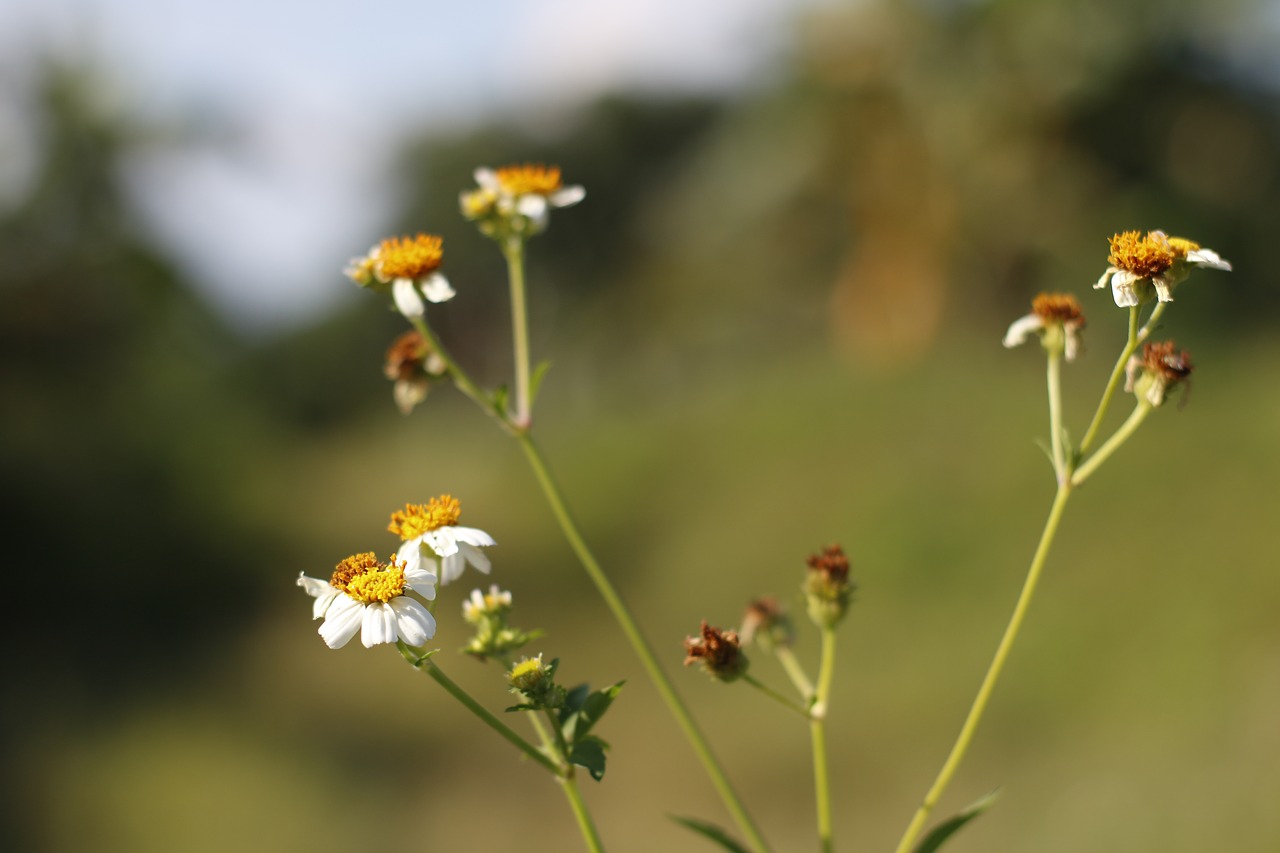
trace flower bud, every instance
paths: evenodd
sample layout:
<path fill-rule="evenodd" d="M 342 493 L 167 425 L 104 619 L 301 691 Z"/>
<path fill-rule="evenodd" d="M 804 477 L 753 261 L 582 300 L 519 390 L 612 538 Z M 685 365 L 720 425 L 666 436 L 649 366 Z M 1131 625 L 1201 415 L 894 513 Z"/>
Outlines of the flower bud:
<path fill-rule="evenodd" d="M 834 545 L 824 549 L 821 554 L 811 555 L 807 560 L 809 570 L 803 588 L 806 597 L 808 617 L 823 630 L 833 628 L 840 623 L 846 614 L 856 586 L 849 578 L 849 562 L 839 545 Z"/>
<path fill-rule="evenodd" d="M 793 625 L 788 615 L 783 610 L 775 597 L 764 597 L 752 601 L 748 606 L 744 615 L 740 632 L 742 644 L 754 643 L 765 652 L 770 652 L 776 648 L 784 648 L 792 646 L 795 638 Z"/>
<path fill-rule="evenodd" d="M 684 662 L 686 666 L 701 662 L 705 671 L 717 680 L 728 682 L 735 680 L 745 673 L 750 662 L 741 651 L 741 646 L 737 633 L 731 630 L 722 631 L 709 625 L 704 619 L 700 628 L 700 636 L 685 638 L 686 658 Z"/>
<path fill-rule="evenodd" d="M 560 707 L 565 699 L 565 689 L 554 683 L 554 674 L 558 661 L 553 661 L 549 664 L 543 663 L 541 654 L 533 658 L 525 658 L 516 664 L 508 674 L 509 684 L 513 693 L 519 695 L 532 705 L 542 708 L 554 709 Z"/>

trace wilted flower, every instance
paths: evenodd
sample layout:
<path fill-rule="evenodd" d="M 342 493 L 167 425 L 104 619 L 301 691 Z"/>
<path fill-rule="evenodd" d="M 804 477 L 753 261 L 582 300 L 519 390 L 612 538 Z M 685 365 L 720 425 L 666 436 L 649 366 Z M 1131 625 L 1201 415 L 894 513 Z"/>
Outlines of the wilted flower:
<path fill-rule="evenodd" d="M 1123 307 L 1136 306 L 1150 300 L 1153 289 L 1160 302 L 1172 302 L 1174 286 L 1186 278 L 1193 266 L 1230 271 L 1231 265 L 1212 250 L 1203 248 L 1193 241 L 1182 238 L 1171 238 L 1159 230 L 1148 232 L 1144 238 L 1139 231 L 1128 231 L 1113 235 L 1110 239 L 1109 266 L 1095 285 L 1095 289 L 1105 288 L 1110 283 L 1116 305 Z"/>
<path fill-rule="evenodd" d="M 393 556 L 388 563 L 379 562 L 371 551 L 348 557 L 338 564 L 329 582 L 301 575 L 296 583 L 314 598 L 313 618 L 326 618 L 318 632 L 331 648 L 342 648 L 359 630 L 364 647 L 395 642 L 399 639 L 412 646 L 421 646 L 434 635 L 436 627 L 434 616 L 419 602 L 405 594 L 411 590 L 429 600 L 434 600 L 437 575 L 422 565 L 435 566 L 433 561 L 425 560 L 415 567 L 403 566 Z"/>
<path fill-rule="evenodd" d="M 1080 332 L 1086 325 L 1080 304 L 1073 295 L 1041 293 L 1032 301 L 1032 313 L 1016 320 L 1009 328 L 1003 341 L 1004 346 L 1010 348 L 1024 343 L 1032 333 L 1039 333 L 1046 349 L 1062 349 L 1067 361 L 1073 361 L 1082 348 Z"/>
<path fill-rule="evenodd" d="M 839 545 L 831 545 L 820 554 L 811 555 L 806 561 L 809 569 L 803 589 L 806 596 L 808 613 L 813 622 L 823 628 L 834 628 L 846 615 L 856 585 L 849 578 L 849 561 Z"/>
<path fill-rule="evenodd" d="M 389 291 L 398 310 L 407 318 L 422 317 L 425 312 L 424 298 L 431 303 L 440 303 L 450 299 L 456 294 L 439 269 L 442 262 L 442 239 L 436 236 L 420 233 L 413 237 L 393 237 L 384 240 L 363 257 L 353 259 L 345 271 L 346 275 L 358 284 L 381 292 Z"/>
<path fill-rule="evenodd" d="M 729 682 L 735 680 L 746 672 L 749 662 L 741 650 L 741 644 L 737 633 L 731 630 L 721 630 L 711 626 L 703 619 L 700 629 L 700 637 L 687 637 L 684 643 L 687 655 L 684 662 L 686 666 L 696 663 L 701 663 L 705 671 L 718 680 Z"/>
<path fill-rule="evenodd" d="M 1140 400 L 1144 400 L 1156 407 L 1162 406 L 1170 390 L 1187 381 L 1193 369 L 1188 352 L 1177 350 L 1173 341 L 1144 344 L 1142 356 L 1132 355 L 1126 367 L 1126 392 L 1135 393 Z"/>
<path fill-rule="evenodd" d="M 753 642 L 763 650 L 769 651 L 775 648 L 792 646 L 794 639 L 794 632 L 792 622 L 774 597 L 763 597 L 750 602 L 743 617 L 740 633 L 742 644 L 749 644 Z"/>
<path fill-rule="evenodd" d="M 579 185 L 563 186 L 560 167 L 535 164 L 505 166 L 495 170 L 485 167 L 476 169 L 474 175 L 479 189 L 463 192 L 460 198 L 462 213 L 469 219 L 478 220 L 487 225 L 486 233 L 494 233 L 496 224 L 491 220 L 495 217 L 506 222 L 510 229 L 518 233 L 537 233 L 546 227 L 550 209 L 570 206 L 579 202 L 585 197 L 585 189 Z"/>
<path fill-rule="evenodd" d="M 428 547 L 441 557 L 441 585 L 446 584 L 460 577 L 468 563 L 486 575 L 490 570 L 490 561 L 479 548 L 496 545 L 495 540 L 482 530 L 457 526 L 460 515 L 460 502 L 448 495 L 433 498 L 426 504 L 406 504 L 404 510 L 393 512 L 388 530 L 404 539 L 397 556 L 409 566 L 418 566 L 423 547 Z"/>
<path fill-rule="evenodd" d="M 426 398 L 431 382 L 443 376 L 447 370 L 446 363 L 430 346 L 427 340 L 414 328 L 397 337 L 387 352 L 384 367 L 385 376 L 394 382 L 393 397 L 400 411 L 407 414 Z"/>

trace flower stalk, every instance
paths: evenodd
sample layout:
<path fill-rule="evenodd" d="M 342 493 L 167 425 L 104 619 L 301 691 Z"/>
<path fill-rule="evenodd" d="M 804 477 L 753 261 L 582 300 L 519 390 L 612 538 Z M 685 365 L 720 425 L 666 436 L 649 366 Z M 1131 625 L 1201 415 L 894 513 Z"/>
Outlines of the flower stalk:
<path fill-rule="evenodd" d="M 812 745 L 817 829 L 820 842 L 820 849 L 825 853 L 833 851 L 833 837 L 830 790 L 825 731 L 825 721 L 835 667 L 836 632 L 834 627 L 823 627 L 822 632 L 822 652 L 818 683 L 810 713 L 810 729 Z"/>

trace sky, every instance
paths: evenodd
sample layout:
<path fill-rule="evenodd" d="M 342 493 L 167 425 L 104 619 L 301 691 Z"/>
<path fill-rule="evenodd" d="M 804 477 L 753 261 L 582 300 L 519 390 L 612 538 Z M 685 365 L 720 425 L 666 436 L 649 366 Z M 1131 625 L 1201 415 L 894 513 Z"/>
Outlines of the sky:
<path fill-rule="evenodd" d="M 0 9 L 0 198 L 17 196 L 38 152 L 38 141 L 16 97 L 36 60 L 49 55 L 80 59 L 110 72 L 102 81 L 104 104 L 161 123 L 188 123 L 217 130 L 218 144 L 152 149 L 125 168 L 136 206 L 215 304 L 244 329 L 267 329 L 306 321 L 348 295 L 336 270 L 374 239 L 392 201 L 383 172 L 396 142 L 405 131 L 448 133 L 485 120 L 571 107 L 604 92 L 632 90 L 725 93 L 767 84 L 790 49 L 791 20 L 800 11 L 835 0 L 651 0 L 629 3 L 580 0 L 429 2 L 318 0 L 5 0 Z"/>

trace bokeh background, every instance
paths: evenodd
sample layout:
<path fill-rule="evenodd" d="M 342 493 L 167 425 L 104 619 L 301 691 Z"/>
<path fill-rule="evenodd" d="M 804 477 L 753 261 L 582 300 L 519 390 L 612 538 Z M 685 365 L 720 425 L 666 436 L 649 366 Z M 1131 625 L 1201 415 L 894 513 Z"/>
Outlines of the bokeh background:
<path fill-rule="evenodd" d="M 0 474 L 9 592 L 0 736 L 4 789 L 0 848 L 17 851 L 574 850 L 580 844 L 559 790 L 386 648 L 327 650 L 293 581 L 358 550 L 391 548 L 387 512 L 445 491 L 463 499 L 465 521 L 496 536 L 494 580 L 515 592 L 517 624 L 541 628 L 567 679 L 629 683 L 601 733 L 613 743 L 608 777 L 587 795 L 611 850 L 708 849 L 663 815 L 729 820 L 563 541 L 516 447 L 460 395 L 442 389 L 408 419 L 396 413 L 380 359 L 403 321 L 339 275 L 344 262 L 386 233 L 439 232 L 458 298 L 431 315 L 455 353 L 491 386 L 506 381 L 509 357 L 504 271 L 498 253 L 455 212 L 475 165 L 553 161 L 589 194 L 530 246 L 535 356 L 551 359 L 536 430 L 593 544 L 658 647 L 777 850 L 813 846 L 807 732 L 784 709 L 681 668 L 681 641 L 703 619 L 734 626 L 749 598 L 770 592 L 797 607 L 805 555 L 838 540 L 853 557 L 860 599 L 842 635 L 830 744 L 841 849 L 890 850 L 954 737 L 1015 596 L 1053 491 L 1044 457 L 1043 362 L 1034 348 L 1005 352 L 999 338 L 1038 290 L 1073 290 L 1088 310 L 1087 355 L 1065 377 L 1069 423 L 1082 430 L 1123 338 L 1124 313 L 1092 289 L 1115 230 L 1159 228 L 1200 240 L 1236 264 L 1183 284 L 1165 326 L 1198 364 L 1188 406 L 1164 408 L 1072 504 L 1033 612 L 975 745 L 939 816 L 1001 786 L 1002 801 L 951 845 L 956 852 L 1280 850 L 1280 575 L 1274 541 L 1280 472 L 1274 244 L 1280 218 L 1280 5 L 1252 0 L 1224 2 L 788 2 L 467 4 L 18 0 L 0 8 Z M 461 657 L 460 583 L 441 600 L 441 665 L 496 709 L 508 704 L 499 672 Z M 755 673 L 781 685 L 782 673 L 761 657 Z"/>

